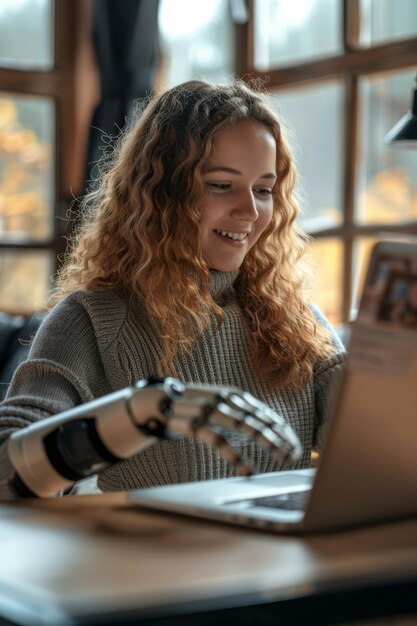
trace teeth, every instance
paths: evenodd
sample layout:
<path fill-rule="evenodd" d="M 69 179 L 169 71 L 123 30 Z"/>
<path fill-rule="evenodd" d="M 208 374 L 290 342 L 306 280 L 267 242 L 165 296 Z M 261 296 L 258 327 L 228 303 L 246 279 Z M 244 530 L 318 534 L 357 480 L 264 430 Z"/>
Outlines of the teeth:
<path fill-rule="evenodd" d="M 238 240 L 241 241 L 247 238 L 247 233 L 238 233 L 226 231 L 218 229 L 214 229 L 217 234 L 221 234 L 222 236 L 230 238 L 234 240 Z"/>

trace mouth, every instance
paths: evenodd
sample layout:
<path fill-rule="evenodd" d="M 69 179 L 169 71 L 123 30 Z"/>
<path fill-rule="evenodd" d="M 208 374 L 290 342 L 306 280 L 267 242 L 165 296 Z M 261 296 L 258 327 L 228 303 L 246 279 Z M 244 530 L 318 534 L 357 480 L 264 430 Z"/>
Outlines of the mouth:
<path fill-rule="evenodd" d="M 214 233 L 220 237 L 230 241 L 237 242 L 242 242 L 246 240 L 248 235 L 248 233 L 220 230 L 222 229 L 214 229 Z"/>

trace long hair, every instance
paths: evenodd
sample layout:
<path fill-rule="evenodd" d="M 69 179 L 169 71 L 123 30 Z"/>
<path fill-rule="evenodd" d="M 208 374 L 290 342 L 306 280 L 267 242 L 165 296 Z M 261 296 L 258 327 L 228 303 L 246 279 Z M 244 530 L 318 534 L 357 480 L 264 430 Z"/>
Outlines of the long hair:
<path fill-rule="evenodd" d="M 305 237 L 296 226 L 298 207 L 294 197 L 295 175 L 290 152 L 283 137 L 278 119 L 268 106 L 264 94 L 240 80 L 224 85 L 214 85 L 201 81 L 190 81 L 151 98 L 131 126 L 124 131 L 110 159 L 101 164 L 99 185 L 82 199 L 83 222 L 74 234 L 64 266 L 58 276 L 55 300 L 79 289 L 112 291 L 128 301 L 139 300 L 160 333 L 164 354 L 159 365 L 160 374 L 174 373 L 173 360 L 177 353 L 190 351 L 194 342 L 212 324 L 213 316 L 222 323 L 222 311 L 210 295 L 210 270 L 203 258 L 200 237 L 200 208 L 204 194 L 203 171 L 210 154 L 214 135 L 219 130 L 243 120 L 251 120 L 265 125 L 275 138 L 277 150 L 276 166 L 277 180 L 273 190 L 273 217 L 267 228 L 245 258 L 235 282 L 238 300 L 249 330 L 255 371 L 273 384 L 298 388 L 311 379 L 314 365 L 330 354 L 332 349 L 327 331 L 315 321 L 304 292 L 303 274 L 298 267 L 305 248 Z"/>

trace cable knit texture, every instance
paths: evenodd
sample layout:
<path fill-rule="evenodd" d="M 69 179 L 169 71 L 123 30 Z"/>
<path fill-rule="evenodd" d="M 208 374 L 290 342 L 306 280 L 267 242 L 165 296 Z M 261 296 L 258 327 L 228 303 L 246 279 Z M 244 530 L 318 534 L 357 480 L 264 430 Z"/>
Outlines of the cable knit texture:
<path fill-rule="evenodd" d="M 14 376 L 6 398 L 0 406 L 0 443 L 5 441 L 12 432 L 31 423 L 132 384 L 156 372 L 156 363 L 163 351 L 156 327 L 147 317 L 141 304 L 130 306 L 112 293 L 79 291 L 67 297 L 50 312 L 36 335 L 27 361 L 21 364 Z M 224 312 L 224 323 L 218 329 L 213 318 L 212 325 L 196 343 L 190 355 L 178 355 L 174 362 L 180 381 L 238 387 L 249 392 L 281 414 L 297 432 L 303 447 L 303 457 L 294 468 L 308 467 L 312 446 L 319 445 L 321 428 L 325 420 L 327 398 L 343 366 L 344 348 L 333 330 L 337 351 L 331 361 L 323 362 L 317 367 L 312 382 L 299 391 L 273 390 L 257 378 L 251 363 L 248 335 L 233 286 L 237 272 L 226 273 L 214 271 L 212 275 L 212 295 Z M 218 451 L 190 437 L 184 437 L 176 441 L 160 441 L 130 459 L 107 468 L 98 476 L 98 485 L 103 491 L 125 489 L 233 476 L 236 472 L 219 456 Z M 234 434 L 229 438 L 260 473 L 290 467 L 279 464 L 269 451 L 242 435 Z M 329 324 L 315 307 L 314 312 L 320 323 Z"/>

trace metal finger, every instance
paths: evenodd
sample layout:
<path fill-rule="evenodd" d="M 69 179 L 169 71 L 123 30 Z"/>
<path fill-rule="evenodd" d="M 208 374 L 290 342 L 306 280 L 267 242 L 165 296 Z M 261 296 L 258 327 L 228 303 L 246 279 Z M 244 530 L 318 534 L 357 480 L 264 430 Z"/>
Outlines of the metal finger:
<path fill-rule="evenodd" d="M 235 410 L 222 402 L 208 416 L 211 422 L 224 428 L 232 428 L 241 433 L 248 435 L 270 449 L 277 456 L 282 460 L 297 460 L 301 454 L 301 447 L 297 436 L 291 427 L 282 418 L 279 424 L 274 423 L 272 424 L 266 423 L 257 415 L 246 414 Z"/>
<path fill-rule="evenodd" d="M 236 394 L 232 394 L 229 399 L 229 403 L 235 408 L 249 414 L 254 416 L 266 425 L 277 424 L 284 423 L 284 419 L 272 409 L 249 394 L 244 392 L 240 395 Z"/>
<path fill-rule="evenodd" d="M 280 434 L 276 433 L 268 427 L 264 426 L 251 416 L 247 416 L 241 427 L 240 431 L 250 435 L 258 442 L 269 449 L 279 460 L 284 461 L 292 458 L 294 447 L 293 443 L 289 441 Z"/>
<path fill-rule="evenodd" d="M 194 437 L 202 442 L 218 449 L 220 455 L 230 464 L 237 469 L 238 473 L 241 475 L 250 476 L 253 472 L 251 465 L 244 461 L 237 450 L 219 433 L 215 432 L 206 424 L 200 424 L 197 420 L 192 426 L 192 433 Z"/>
<path fill-rule="evenodd" d="M 233 392 L 234 393 L 239 393 L 239 390 L 236 388 L 229 388 L 221 386 L 207 385 L 192 383 L 187 383 L 186 388 L 184 392 L 181 397 L 187 400 L 196 397 L 200 397 L 207 400 L 213 400 L 217 398 L 217 397 L 222 398 Z"/>

